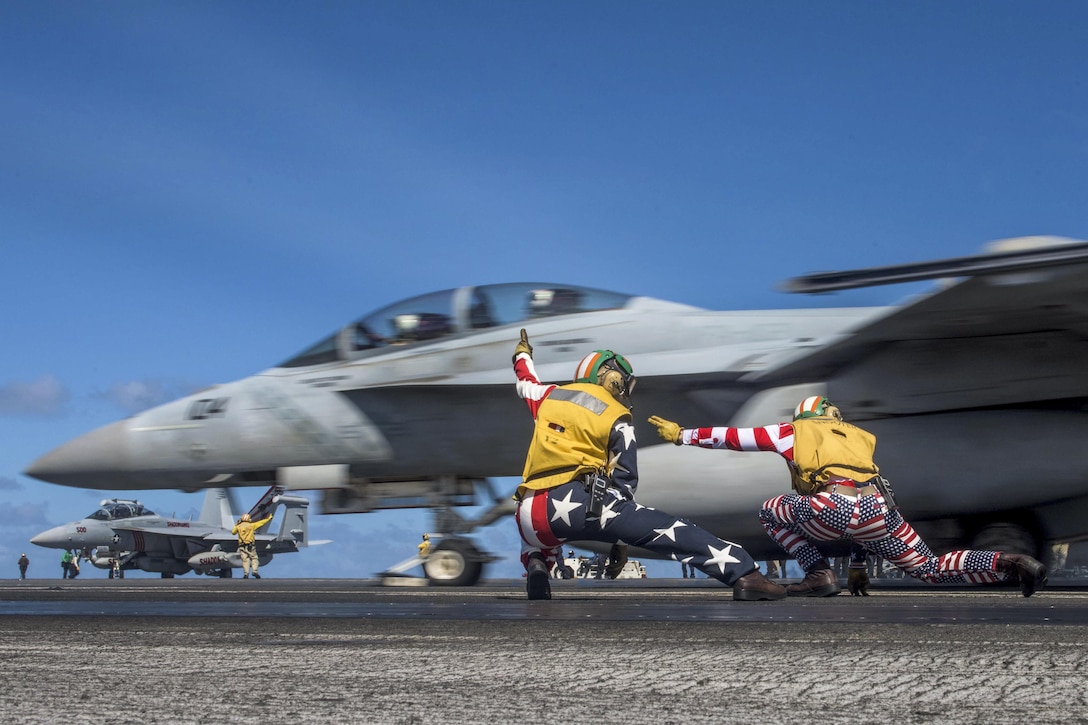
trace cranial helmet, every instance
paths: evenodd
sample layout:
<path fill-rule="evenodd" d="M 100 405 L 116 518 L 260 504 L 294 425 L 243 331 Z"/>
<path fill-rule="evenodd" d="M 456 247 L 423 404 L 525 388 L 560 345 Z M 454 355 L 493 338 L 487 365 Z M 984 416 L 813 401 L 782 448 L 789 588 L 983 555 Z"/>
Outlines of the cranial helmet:
<path fill-rule="evenodd" d="M 250 515 L 248 513 L 244 513 L 241 517 L 241 521 L 245 522 L 249 522 L 251 519 Z"/>
<path fill-rule="evenodd" d="M 631 364 L 621 355 L 609 350 L 597 350 L 584 357 L 578 364 L 574 377 L 575 383 L 590 383 L 600 385 L 626 405 L 636 381 Z"/>
<path fill-rule="evenodd" d="M 817 417 L 831 417 L 842 420 L 841 411 L 833 404 L 824 396 L 810 396 L 797 405 L 794 412 L 793 420 Z"/>

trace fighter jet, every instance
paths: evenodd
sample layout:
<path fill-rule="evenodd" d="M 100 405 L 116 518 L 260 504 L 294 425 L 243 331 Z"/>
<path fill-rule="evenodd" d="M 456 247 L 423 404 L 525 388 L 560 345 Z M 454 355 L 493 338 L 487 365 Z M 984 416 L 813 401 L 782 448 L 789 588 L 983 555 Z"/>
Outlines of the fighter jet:
<path fill-rule="evenodd" d="M 516 283 L 464 287 L 407 299 L 367 314 L 279 364 L 245 379 L 211 388 L 87 433 L 38 458 L 26 471 L 32 477 L 68 486 L 136 489 L 263 485 L 323 491 L 323 512 L 342 513 L 415 506 L 435 510 L 433 531 L 443 536 L 424 568 L 433 584 L 475 584 L 488 558 L 467 535 L 512 511 L 508 491 L 496 491 L 492 478 L 519 476 L 531 433 L 531 419 L 514 391 L 511 355 L 521 327 L 527 328 L 542 381 L 569 382 L 578 359 L 593 349 L 617 349 L 631 361 L 639 380 L 633 410 L 639 444 L 639 502 L 685 517 L 749 550 L 756 559 L 782 557 L 755 517 L 761 501 L 789 490 L 788 470 L 778 457 L 676 448 L 659 440 L 646 420 L 653 413 L 687 425 L 761 425 L 789 420 L 795 403 L 812 394 L 827 395 L 847 416 L 878 436 L 877 462 L 894 487 L 905 515 L 938 551 L 967 545 L 1042 555 L 1046 543 L 1088 537 L 1088 490 L 1083 442 L 1088 439 L 1088 243 L 1056 237 L 1007 240 L 979 256 L 798 278 L 787 284 L 792 291 L 815 292 L 903 281 L 936 280 L 932 289 L 893 307 L 715 311 L 667 301 L 569 285 Z M 482 500 L 494 504 L 470 521 L 454 510 Z"/>
<path fill-rule="evenodd" d="M 79 551 L 96 566 L 123 577 L 124 571 L 138 569 L 170 578 L 189 571 L 230 578 L 234 569 L 242 566 L 237 550 L 237 537 L 230 533 L 234 524 L 230 493 L 226 488 L 207 489 L 200 517 L 195 521 L 160 516 L 135 500 L 111 499 L 102 501 L 99 509 L 84 519 L 52 528 L 31 538 L 31 543 L 44 547 Z M 276 554 L 294 552 L 307 545 L 307 498 L 284 495 L 283 487 L 271 487 L 248 513 L 254 521 L 260 520 L 281 506 L 285 510 L 278 535 L 267 534 L 275 519 L 262 527 L 263 532 L 256 535 L 259 564 L 263 566 Z"/>

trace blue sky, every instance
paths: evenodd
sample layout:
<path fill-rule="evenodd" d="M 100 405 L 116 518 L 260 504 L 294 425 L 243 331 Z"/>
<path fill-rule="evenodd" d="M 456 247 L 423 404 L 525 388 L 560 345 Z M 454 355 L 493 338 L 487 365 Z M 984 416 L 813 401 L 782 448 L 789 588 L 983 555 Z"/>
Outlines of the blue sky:
<path fill-rule="evenodd" d="M 973 254 L 990 240 L 1038 233 L 1088 239 L 1088 49 L 1083 42 L 1088 6 L 1078 2 L 769 2 L 241 2 L 0 4 L 0 212 L 3 264 L 0 384 L 0 562 L 11 563 L 26 549 L 39 576 L 58 569 L 59 553 L 26 544 L 35 532 L 88 514 L 107 494 L 38 483 L 20 474 L 36 456 L 83 432 L 209 384 L 237 379 L 286 359 L 353 318 L 405 297 L 468 284 L 554 280 L 670 299 L 716 309 L 887 304 L 906 294 L 892 287 L 808 298 L 777 292 L 778 281 L 802 273 Z M 411 553 L 428 519 L 413 513 L 316 518 L 311 533 L 335 543 L 274 562 L 269 575 L 367 576 Z M 153 509 L 185 515 L 199 511 L 200 496 L 158 491 L 138 494 Z M 499 525 L 483 535 L 486 545 L 514 553 L 515 533 Z M 515 573 L 511 558 L 495 573 Z"/>

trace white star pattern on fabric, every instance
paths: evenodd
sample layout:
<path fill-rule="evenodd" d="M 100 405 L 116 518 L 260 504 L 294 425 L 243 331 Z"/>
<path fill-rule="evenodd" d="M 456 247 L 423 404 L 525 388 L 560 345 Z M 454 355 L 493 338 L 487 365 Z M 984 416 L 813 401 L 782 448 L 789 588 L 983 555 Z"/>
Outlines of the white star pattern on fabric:
<path fill-rule="evenodd" d="M 606 469 L 608 477 L 611 477 L 618 466 L 618 461 L 620 454 L 619 452 L 616 452 L 608 461 L 606 465 Z"/>
<path fill-rule="evenodd" d="M 687 526 L 687 524 L 677 519 L 670 527 L 662 529 L 653 529 L 658 534 L 655 540 L 665 537 L 669 538 L 672 542 L 676 543 L 675 528 Z"/>
<path fill-rule="evenodd" d="M 705 563 L 706 566 L 716 565 L 719 569 L 721 573 L 725 574 L 725 565 L 731 563 L 740 563 L 739 560 L 731 556 L 730 553 L 733 545 L 729 544 L 723 549 L 716 549 L 712 546 L 708 546 L 711 556 Z"/>
<path fill-rule="evenodd" d="M 623 435 L 625 443 L 625 449 L 629 449 L 635 438 L 635 430 L 632 426 L 625 422 L 621 422 L 615 425 L 615 430 Z"/>
<path fill-rule="evenodd" d="M 614 499 L 604 506 L 600 515 L 600 526 L 602 530 L 605 528 L 609 520 L 618 516 L 619 514 L 612 509 L 616 502 Z"/>
<path fill-rule="evenodd" d="M 555 512 L 549 521 L 554 522 L 560 519 L 569 527 L 571 526 L 570 516 L 569 513 L 583 504 L 571 501 L 572 491 L 568 490 L 566 496 L 563 500 L 551 499 Z"/>

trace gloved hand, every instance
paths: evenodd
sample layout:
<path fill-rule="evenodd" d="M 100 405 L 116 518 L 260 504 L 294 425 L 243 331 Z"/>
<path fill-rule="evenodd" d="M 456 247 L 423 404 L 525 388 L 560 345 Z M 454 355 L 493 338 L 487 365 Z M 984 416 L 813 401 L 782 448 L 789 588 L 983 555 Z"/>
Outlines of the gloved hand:
<path fill-rule="evenodd" d="M 616 579 L 622 571 L 628 560 L 628 547 L 624 544 L 617 543 L 612 545 L 609 556 L 609 561 L 605 569 L 605 574 L 608 579 Z"/>
<path fill-rule="evenodd" d="M 517 355 L 524 353 L 528 354 L 531 359 L 533 352 L 533 348 L 529 343 L 526 330 L 523 327 L 520 331 L 520 339 L 515 348 L 513 358 L 516 359 Z"/>
<path fill-rule="evenodd" d="M 852 596 L 870 596 L 867 590 L 870 583 L 870 579 L 865 568 L 854 568 L 852 567 L 848 569 L 848 590 Z"/>
<path fill-rule="evenodd" d="M 664 419 L 657 416 L 652 416 L 647 420 L 656 427 L 659 436 L 665 440 L 673 443 L 677 445 L 681 445 L 681 440 L 682 428 L 676 423 Z"/>

